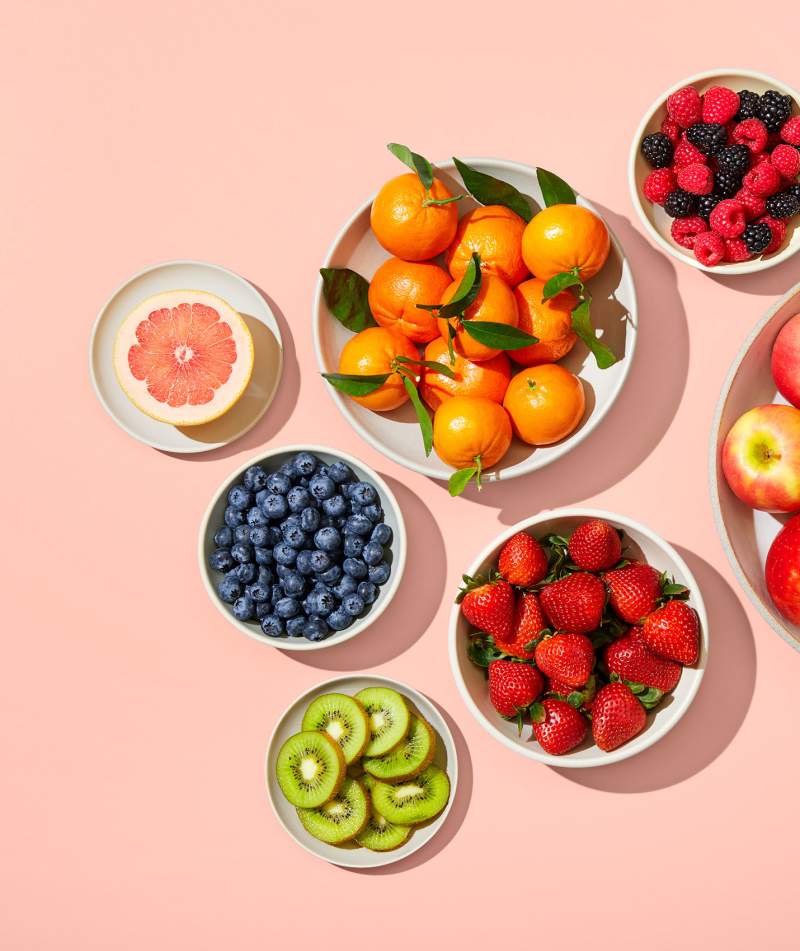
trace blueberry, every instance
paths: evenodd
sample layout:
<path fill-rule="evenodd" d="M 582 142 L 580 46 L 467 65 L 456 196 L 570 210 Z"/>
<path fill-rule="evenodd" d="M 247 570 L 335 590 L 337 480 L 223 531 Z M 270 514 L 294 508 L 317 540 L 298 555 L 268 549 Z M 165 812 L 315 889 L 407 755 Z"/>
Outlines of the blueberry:
<path fill-rule="evenodd" d="M 290 510 L 294 513 L 301 513 L 306 507 L 313 507 L 313 498 L 307 489 L 299 485 L 293 487 L 287 495 L 286 498 Z"/>
<path fill-rule="evenodd" d="M 245 516 L 243 511 L 231 506 L 229 506 L 225 509 L 223 518 L 226 526 L 234 528 L 243 524 L 245 520 Z"/>
<path fill-rule="evenodd" d="M 241 621 L 247 621 L 253 618 L 255 614 L 255 602 L 248 596 L 246 595 L 239 598 L 234 602 L 232 610 L 235 617 Z"/>
<path fill-rule="evenodd" d="M 365 609 L 365 602 L 356 592 L 343 599 L 341 608 L 353 617 L 359 616 Z"/>
<path fill-rule="evenodd" d="M 247 513 L 247 523 L 252 527 L 266 527 L 268 524 L 268 518 L 261 509 L 254 505 Z"/>
<path fill-rule="evenodd" d="M 270 589 L 268 585 L 264 584 L 260 581 L 255 581 L 254 583 L 249 585 L 246 590 L 246 594 L 251 598 L 253 602 L 262 603 L 270 600 Z"/>
<path fill-rule="evenodd" d="M 296 561 L 296 570 L 302 575 L 308 575 L 312 574 L 314 570 L 311 561 L 312 552 L 308 550 L 303 550 L 298 553 Z"/>
<path fill-rule="evenodd" d="M 255 564 L 249 563 L 242 563 L 237 565 L 233 572 L 233 575 L 244 584 L 249 584 L 253 582 L 258 575 L 258 570 Z"/>
<path fill-rule="evenodd" d="M 383 559 L 383 548 L 377 541 L 370 541 L 364 548 L 362 555 L 363 561 L 369 566 L 377 566 Z"/>
<path fill-rule="evenodd" d="M 289 522 L 285 522 L 282 527 L 283 540 L 294 548 L 299 550 L 304 544 L 307 538 L 306 534 L 302 530 L 299 525 Z"/>
<path fill-rule="evenodd" d="M 223 572 L 229 571 L 234 566 L 235 562 L 229 549 L 225 548 L 218 548 L 209 556 L 209 563 L 212 569 Z"/>
<path fill-rule="evenodd" d="M 276 521 L 285 518 L 289 511 L 289 507 L 286 499 L 283 495 L 275 494 L 269 494 L 263 501 L 262 506 L 262 510 L 267 517 Z"/>
<path fill-rule="evenodd" d="M 294 565 L 298 554 L 296 549 L 284 541 L 275 545 L 273 552 L 274 559 L 278 564 L 287 565 Z"/>
<path fill-rule="evenodd" d="M 351 491 L 350 496 L 353 500 L 363 505 L 369 505 L 378 501 L 377 493 L 373 486 L 368 483 L 362 482 L 357 482 Z"/>
<path fill-rule="evenodd" d="M 332 585 L 337 583 L 342 577 L 343 573 L 340 565 L 336 564 L 332 564 L 330 568 L 318 575 L 319 581 L 327 585 Z"/>
<path fill-rule="evenodd" d="M 219 548 L 230 548 L 234 541 L 232 529 L 226 525 L 219 529 L 214 536 L 214 543 Z"/>
<path fill-rule="evenodd" d="M 229 505 L 237 509 L 244 510 L 248 509 L 253 503 L 253 494 L 241 484 L 235 484 L 229 491 L 227 497 Z"/>
<path fill-rule="evenodd" d="M 268 478 L 266 485 L 270 492 L 279 495 L 286 495 L 291 488 L 292 484 L 291 479 L 289 475 L 279 470 L 271 474 Z"/>
<path fill-rule="evenodd" d="M 235 578 L 226 575 L 220 582 L 218 586 L 218 593 L 221 599 L 228 603 L 234 603 L 242 594 L 242 583 Z"/>
<path fill-rule="evenodd" d="M 261 628 L 263 633 L 268 636 L 275 637 L 280 637 L 285 636 L 286 632 L 284 620 L 273 614 L 268 614 L 263 617 L 261 621 Z"/>
<path fill-rule="evenodd" d="M 269 599 L 273 606 L 280 600 L 286 596 L 283 590 L 282 585 L 278 584 L 273 584 L 270 589 L 270 595 Z"/>
<path fill-rule="evenodd" d="M 242 543 L 240 542 L 248 543 L 249 541 L 250 526 L 245 523 L 238 526 L 233 530 L 234 539 L 234 543 Z"/>
<path fill-rule="evenodd" d="M 377 585 L 383 585 L 389 578 L 391 569 L 389 565 L 386 561 L 382 561 L 381 563 L 375 566 L 370 566 L 368 570 L 368 576 L 370 581 Z"/>
<path fill-rule="evenodd" d="M 273 560 L 272 550 L 266 547 L 256 546 L 254 549 L 254 559 L 256 564 L 262 566 L 271 564 Z"/>
<path fill-rule="evenodd" d="M 309 613 L 315 616 L 325 617 L 335 609 L 336 605 L 336 600 L 333 594 L 328 591 L 312 591 L 307 600 Z"/>
<path fill-rule="evenodd" d="M 314 572 L 319 573 L 325 572 L 331 565 L 331 559 L 328 554 L 317 549 L 310 553 L 310 563 Z"/>
<path fill-rule="evenodd" d="M 367 605 L 372 603 L 377 599 L 379 592 L 377 586 L 370 581 L 361 581 L 358 585 L 357 590 L 357 594 Z"/>
<path fill-rule="evenodd" d="M 337 484 L 341 484 L 353 481 L 355 477 L 353 472 L 348 465 L 341 461 L 336 461 L 329 466 L 327 475 Z"/>
<path fill-rule="evenodd" d="M 334 586 L 333 591 L 335 595 L 338 599 L 342 600 L 349 595 L 354 593 L 357 589 L 357 580 L 348 574 L 344 574 L 338 583 Z"/>
<path fill-rule="evenodd" d="M 255 504 L 261 507 L 265 499 L 271 494 L 268 489 L 264 488 L 257 492 L 255 496 Z"/>
<path fill-rule="evenodd" d="M 291 461 L 287 461 L 278 468 L 277 472 L 286 477 L 290 480 L 290 484 L 294 484 L 295 479 L 297 478 L 297 474 L 295 471 Z"/>
<path fill-rule="evenodd" d="M 300 476 L 308 477 L 314 474 L 320 464 L 318 459 L 312 454 L 308 452 L 301 452 L 293 458 L 291 465 L 294 471 Z"/>
<path fill-rule="evenodd" d="M 279 527 L 276 525 L 272 525 L 268 527 L 268 534 L 269 544 L 273 545 L 273 546 L 282 540 L 282 534 Z"/>
<path fill-rule="evenodd" d="M 244 486 L 248 489 L 254 491 L 258 491 L 262 489 L 266 486 L 268 475 L 265 469 L 260 465 L 256 464 L 248 468 L 243 475 Z"/>
<path fill-rule="evenodd" d="M 314 542 L 317 548 L 328 553 L 336 551 L 341 547 L 341 537 L 337 529 L 333 527 L 326 527 L 318 530 L 314 536 Z"/>
<path fill-rule="evenodd" d="M 310 484 L 310 478 L 306 476 L 302 476 L 298 478 L 296 483 L 297 485 L 307 489 Z"/>
<path fill-rule="evenodd" d="M 299 637 L 303 636 L 307 620 L 305 617 L 299 616 L 295 616 L 287 621 L 286 626 L 287 634 L 292 637 Z"/>
<path fill-rule="evenodd" d="M 328 500 L 336 494 L 336 485 L 329 476 L 317 474 L 310 482 L 309 488 L 313 497 L 320 501 Z"/>
<path fill-rule="evenodd" d="M 304 630 L 304 636 L 311 641 L 320 641 L 326 638 L 329 634 L 329 628 L 325 621 L 320 618 L 309 618 L 306 622 Z"/>
<path fill-rule="evenodd" d="M 262 567 L 258 569 L 257 578 L 259 582 L 269 588 L 275 582 L 275 574 L 269 567 Z"/>
<path fill-rule="evenodd" d="M 350 557 L 345 559 L 342 566 L 345 574 L 357 580 L 365 579 L 368 574 L 368 566 L 362 559 Z"/>
<path fill-rule="evenodd" d="M 264 526 L 255 526 L 250 528 L 249 535 L 249 540 L 252 545 L 256 547 L 263 547 L 267 545 L 269 538 L 267 528 Z"/>
<path fill-rule="evenodd" d="M 300 606 L 297 600 L 292 597 L 284 597 L 275 603 L 275 613 L 280 617 L 286 619 L 296 616 L 300 610 Z"/>
<path fill-rule="evenodd" d="M 300 526 L 305 532 L 314 533 L 320 526 L 321 516 L 318 509 L 311 507 L 306 507 L 300 514 Z"/>
<path fill-rule="evenodd" d="M 365 538 L 371 535 L 373 528 L 372 524 L 367 517 L 362 514 L 355 514 L 347 517 L 344 527 L 345 534 L 354 534 Z"/>
<path fill-rule="evenodd" d="M 343 608 L 339 608 L 328 616 L 326 620 L 329 627 L 336 631 L 343 630 L 349 626 L 353 621 L 353 617 L 346 612 Z"/>
<path fill-rule="evenodd" d="M 383 522 L 384 518 L 384 512 L 381 506 L 375 503 L 364 506 L 361 513 L 364 515 L 374 524 Z"/>
<path fill-rule="evenodd" d="M 345 515 L 348 510 L 348 503 L 343 495 L 338 494 L 326 499 L 322 503 L 322 509 L 325 514 L 334 517 Z"/>
<path fill-rule="evenodd" d="M 306 582 L 303 576 L 296 571 L 289 570 L 284 576 L 282 580 L 283 587 L 287 595 L 294 596 L 300 596 L 304 593 L 306 586 Z"/>
<path fill-rule="evenodd" d="M 320 528 L 325 528 L 334 526 L 334 518 L 326 514 L 322 514 L 320 521 Z"/>
<path fill-rule="evenodd" d="M 255 603 L 255 616 L 260 621 L 266 616 L 272 614 L 272 604 L 268 601 Z"/>
<path fill-rule="evenodd" d="M 248 542 L 236 542 L 231 549 L 231 555 L 235 561 L 241 564 L 252 561 L 253 557 L 253 548 Z"/>
<path fill-rule="evenodd" d="M 370 537 L 372 542 L 373 541 L 385 547 L 392 539 L 392 529 L 384 523 L 375 526 Z"/>
<path fill-rule="evenodd" d="M 360 557 L 366 545 L 365 539 L 357 535 L 347 534 L 344 539 L 343 546 L 343 552 L 346 557 Z"/>
<path fill-rule="evenodd" d="M 333 520 L 333 525 L 338 529 L 343 530 L 347 520 L 345 516 L 335 517 Z"/>

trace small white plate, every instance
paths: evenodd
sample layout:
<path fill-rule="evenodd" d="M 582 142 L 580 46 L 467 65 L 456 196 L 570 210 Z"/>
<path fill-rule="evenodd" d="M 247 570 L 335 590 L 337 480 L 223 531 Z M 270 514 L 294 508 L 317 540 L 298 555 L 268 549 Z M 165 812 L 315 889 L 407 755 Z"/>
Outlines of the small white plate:
<path fill-rule="evenodd" d="M 132 437 L 156 449 L 178 453 L 201 453 L 224 446 L 246 433 L 262 418 L 274 396 L 282 373 L 283 351 L 280 330 L 274 315 L 266 300 L 250 283 L 230 270 L 214 264 L 186 260 L 157 264 L 136 274 L 115 291 L 99 312 L 91 334 L 89 361 L 91 381 L 99 400 L 114 421 Z M 157 293 L 180 288 L 204 290 L 223 298 L 242 315 L 253 336 L 255 359 L 251 380 L 243 395 L 229 411 L 219 418 L 201 426 L 177 427 L 149 418 L 130 402 L 119 385 L 113 367 L 113 349 L 117 331 L 124 319 L 139 302 Z"/>
<path fill-rule="evenodd" d="M 333 864 L 349 868 L 367 869 L 388 865 L 402 860 L 416 852 L 432 839 L 445 823 L 456 795 L 458 772 L 456 747 L 447 723 L 434 704 L 422 694 L 401 682 L 374 675 L 356 675 L 336 678 L 319 684 L 302 695 L 287 708 L 279 719 L 269 740 L 265 761 L 265 778 L 269 800 L 279 822 L 290 836 L 306 851 Z M 303 714 L 311 702 L 320 695 L 332 692 L 338 692 L 352 695 L 370 686 L 383 686 L 393 689 L 407 698 L 436 732 L 437 742 L 434 764 L 446 771 L 450 782 L 450 798 L 444 810 L 434 820 L 416 827 L 409 838 L 400 848 L 387 852 L 376 852 L 353 845 L 336 846 L 321 842 L 310 835 L 300 823 L 295 809 L 285 798 L 276 779 L 275 766 L 278 752 L 285 741 L 300 730 Z"/>

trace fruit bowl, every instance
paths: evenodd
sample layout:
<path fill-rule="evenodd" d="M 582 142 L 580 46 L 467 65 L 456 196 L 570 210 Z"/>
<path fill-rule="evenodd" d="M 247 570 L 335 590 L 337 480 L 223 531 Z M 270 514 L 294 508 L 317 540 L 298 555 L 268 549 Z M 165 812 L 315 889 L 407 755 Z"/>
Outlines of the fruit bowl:
<path fill-rule="evenodd" d="M 595 429 L 616 400 L 630 369 L 636 341 L 637 325 L 636 295 L 630 268 L 618 241 L 611 235 L 611 252 L 603 270 L 591 281 L 593 321 L 603 332 L 603 340 L 620 359 L 609 369 L 600 370 L 584 346 L 578 345 L 560 364 L 583 380 L 586 391 L 586 410 L 578 427 L 560 442 L 536 448 L 515 439 L 499 465 L 483 474 L 484 482 L 514 478 L 535 471 L 569 452 Z M 445 481 L 454 473 L 435 453 L 426 458 L 415 413 L 409 403 L 389 413 L 372 413 L 332 387 L 327 387 L 336 406 L 362 438 L 392 460 L 412 470 Z M 369 278 L 389 256 L 378 243 L 370 228 L 370 210 L 374 194 L 357 209 L 331 244 L 324 267 L 348 267 Z M 313 315 L 315 347 L 320 371 L 328 373 L 337 371 L 339 354 L 351 334 L 328 312 L 320 279 L 314 296 Z M 543 207 L 543 203 L 535 168 L 514 162 L 483 158 L 465 160 L 480 171 L 510 183 Z M 464 190 L 453 162 L 436 164 L 436 174 L 455 194 Z M 477 206 L 471 198 L 459 202 L 462 214 Z M 589 202 L 579 197 L 578 203 L 598 213 Z"/>
<path fill-rule="evenodd" d="M 629 159 L 628 176 L 632 202 L 645 229 L 655 243 L 674 258 L 693 267 L 727 276 L 751 273 L 772 267 L 788 259 L 800 249 L 800 229 L 796 228 L 797 216 L 789 220 L 787 233 L 784 243 L 776 252 L 764 257 L 755 257 L 749 260 L 708 266 L 699 261 L 691 250 L 680 246 L 670 237 L 672 221 L 663 208 L 644 199 L 642 189 L 644 181 L 651 170 L 640 151 L 640 144 L 644 136 L 659 131 L 666 114 L 666 101 L 671 94 L 688 85 L 694 86 L 701 95 L 711 86 L 724 85 L 738 92 L 746 88 L 759 94 L 768 89 L 774 89 L 792 98 L 794 114 L 798 112 L 799 94 L 792 88 L 768 75 L 754 71 L 725 69 L 699 73 L 682 80 L 661 94 L 646 112 L 633 138 Z"/>
<path fill-rule="evenodd" d="M 732 364 L 720 395 L 711 432 L 709 464 L 710 487 L 716 526 L 727 556 L 741 586 L 761 615 L 771 628 L 796 649 L 800 651 L 800 627 L 789 622 L 778 613 L 768 593 L 764 577 L 764 566 L 767 553 L 785 518 L 750 508 L 737 498 L 728 486 L 721 467 L 721 448 L 732 425 L 743 413 L 760 404 L 787 403 L 777 391 L 770 369 L 770 354 L 777 335 L 788 319 L 800 312 L 800 284 L 797 284 L 771 307 L 750 333 Z"/>
<path fill-rule="evenodd" d="M 608 512 L 579 508 L 562 508 L 539 513 L 508 528 L 482 551 L 465 573 L 473 577 L 484 575 L 496 565 L 499 552 L 506 540 L 519 531 L 526 530 L 539 539 L 550 534 L 568 535 L 581 523 L 589 519 L 602 519 L 625 532 L 624 553 L 644 560 L 691 590 L 689 605 L 697 611 L 701 629 L 700 653 L 696 666 L 685 667 L 676 688 L 652 711 L 648 713 L 646 726 L 637 736 L 610 752 L 605 752 L 593 745 L 591 734 L 571 752 L 558 756 L 545 753 L 531 737 L 531 726 L 524 726 L 520 736 L 516 722 L 500 719 L 490 702 L 484 672 L 472 663 L 468 655 L 470 627 L 457 604 L 452 607 L 449 630 L 449 643 L 451 667 L 459 689 L 469 710 L 485 730 L 506 746 L 533 760 L 562 768 L 584 768 L 609 765 L 628 758 L 650 747 L 672 729 L 685 713 L 697 693 L 706 667 L 708 646 L 708 619 L 699 586 L 685 562 L 671 545 L 646 527 L 628 518 Z"/>
<path fill-rule="evenodd" d="M 401 861 L 420 849 L 436 835 L 445 823 L 456 794 L 458 775 L 457 753 L 453 737 L 444 718 L 435 705 L 422 694 L 403 683 L 374 675 L 340 677 L 318 684 L 292 702 L 280 717 L 269 740 L 265 760 L 265 775 L 268 798 L 279 823 L 298 845 L 313 855 L 340 866 L 361 869 L 374 868 Z M 301 824 L 296 809 L 285 799 L 276 776 L 276 764 L 279 752 L 285 741 L 300 730 L 304 713 L 314 699 L 325 693 L 340 693 L 353 695 L 366 688 L 376 686 L 387 687 L 403 695 L 430 725 L 437 736 L 437 741 L 433 764 L 446 772 L 450 783 L 450 795 L 446 806 L 434 819 L 416 827 L 406 842 L 391 851 L 377 852 L 346 843 L 342 845 L 331 845 L 313 838 Z"/>
<path fill-rule="evenodd" d="M 407 545 L 404 521 L 397 499 L 387 484 L 376 472 L 346 453 L 322 446 L 303 446 L 295 445 L 267 451 L 251 458 L 225 479 L 215 493 L 202 519 L 198 541 L 198 557 L 201 576 L 208 595 L 226 619 L 243 633 L 259 641 L 284 650 L 305 651 L 321 649 L 342 643 L 361 633 L 380 617 L 396 593 L 404 571 Z M 223 602 L 217 591 L 217 584 L 223 575 L 210 567 L 209 558 L 216 548 L 214 534 L 222 524 L 228 493 L 251 465 L 261 464 L 270 474 L 298 453 L 304 451 L 312 453 L 327 464 L 340 460 L 351 468 L 359 480 L 370 483 L 375 489 L 384 512 L 384 521 L 392 529 L 392 539 L 387 546 L 390 552 L 391 573 L 387 581 L 379 586 L 376 600 L 368 605 L 367 612 L 343 630 L 335 630 L 323 640 L 312 641 L 302 637 L 269 637 L 262 633 L 258 620 L 240 621 L 232 614 L 230 605 Z"/>

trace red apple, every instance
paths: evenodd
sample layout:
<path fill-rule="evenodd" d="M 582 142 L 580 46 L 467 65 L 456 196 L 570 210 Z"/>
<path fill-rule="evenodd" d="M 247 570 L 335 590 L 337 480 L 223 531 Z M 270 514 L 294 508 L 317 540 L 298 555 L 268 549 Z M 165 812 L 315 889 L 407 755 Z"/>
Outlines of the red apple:
<path fill-rule="evenodd" d="M 787 521 L 772 543 L 766 559 L 765 574 L 767 588 L 772 599 L 779 612 L 787 619 L 796 624 L 800 624 L 800 515 L 796 515 Z"/>
<path fill-rule="evenodd" d="M 752 508 L 773 512 L 794 512 L 800 510 L 800 409 L 778 404 L 770 404 L 753 408 L 742 415 L 728 433 L 722 448 L 722 468 L 729 486 L 737 497 Z"/>
<path fill-rule="evenodd" d="M 772 376 L 779 391 L 786 400 L 796 407 L 800 407 L 800 313 L 787 320 L 777 336 L 772 350 L 771 363 Z"/>

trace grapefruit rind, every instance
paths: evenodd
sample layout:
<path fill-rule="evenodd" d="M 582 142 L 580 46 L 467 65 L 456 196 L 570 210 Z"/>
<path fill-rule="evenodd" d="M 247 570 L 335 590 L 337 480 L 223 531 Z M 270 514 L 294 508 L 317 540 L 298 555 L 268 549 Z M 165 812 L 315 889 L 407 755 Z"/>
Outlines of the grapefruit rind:
<path fill-rule="evenodd" d="M 150 418 L 175 426 L 195 426 L 210 422 L 225 414 L 241 398 L 251 379 L 254 360 L 254 345 L 250 331 L 241 315 L 225 300 L 209 292 L 189 289 L 179 289 L 159 293 L 143 300 L 129 313 L 120 326 L 115 340 L 113 357 L 114 371 L 121 389 L 134 406 Z M 209 402 L 170 407 L 168 403 L 157 400 L 149 392 L 147 379 L 136 379 L 129 364 L 129 352 L 137 342 L 137 329 L 152 313 L 164 309 L 172 309 L 185 304 L 200 304 L 214 309 L 221 320 L 230 327 L 232 338 L 236 346 L 236 359 L 231 365 L 231 372 L 227 380 L 215 388 L 213 397 Z"/>

